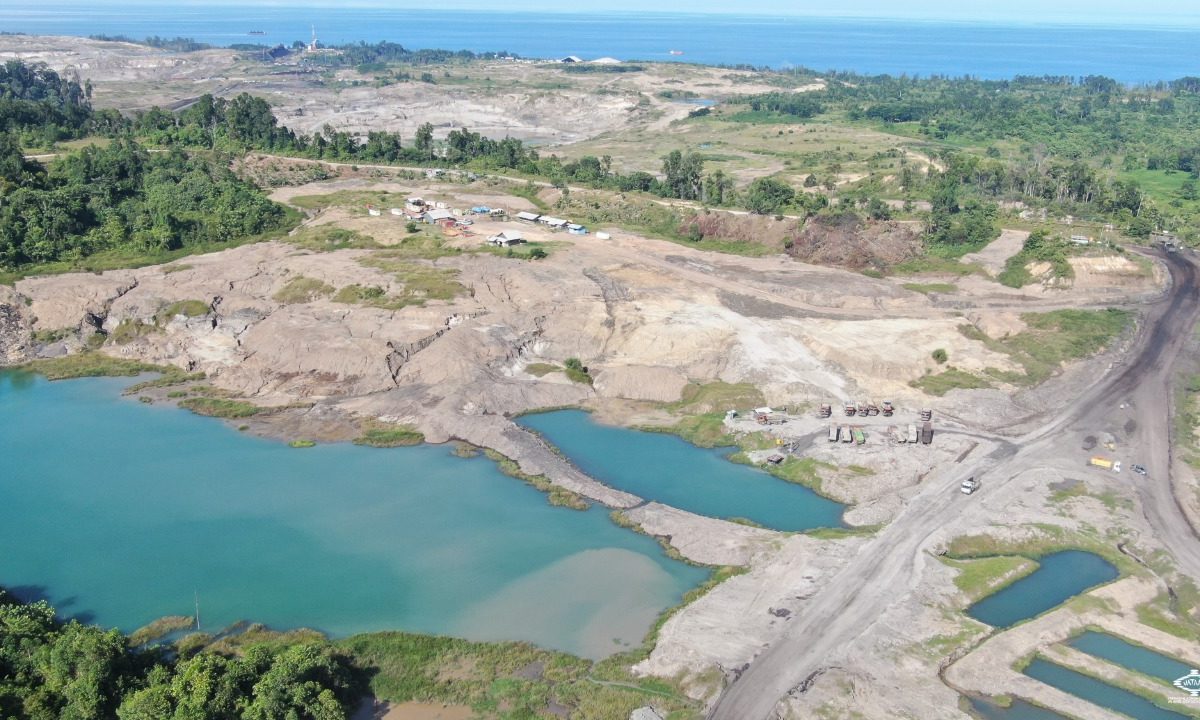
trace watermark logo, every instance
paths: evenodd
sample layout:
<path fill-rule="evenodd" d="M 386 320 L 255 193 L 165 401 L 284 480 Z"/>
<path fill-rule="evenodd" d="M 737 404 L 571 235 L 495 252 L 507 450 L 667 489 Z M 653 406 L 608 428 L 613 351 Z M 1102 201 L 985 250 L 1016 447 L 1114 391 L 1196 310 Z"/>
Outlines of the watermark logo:
<path fill-rule="evenodd" d="M 1174 686 L 1188 693 L 1190 697 L 1186 698 L 1172 698 L 1172 701 L 1178 703 L 1185 702 L 1192 704 L 1200 700 L 1200 670 L 1196 669 L 1192 669 L 1188 674 L 1173 681 Z"/>

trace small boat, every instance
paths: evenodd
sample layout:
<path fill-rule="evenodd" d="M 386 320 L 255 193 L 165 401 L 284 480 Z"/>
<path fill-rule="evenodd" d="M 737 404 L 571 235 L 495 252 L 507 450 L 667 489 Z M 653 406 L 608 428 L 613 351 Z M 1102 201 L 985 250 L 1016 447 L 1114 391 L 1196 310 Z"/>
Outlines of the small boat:
<path fill-rule="evenodd" d="M 669 51 L 669 54 L 673 56 L 680 56 L 684 55 L 684 51 L 678 50 L 673 49 Z"/>
<path fill-rule="evenodd" d="M 266 31 L 260 30 L 251 30 L 246 34 L 257 36 L 266 35 Z"/>

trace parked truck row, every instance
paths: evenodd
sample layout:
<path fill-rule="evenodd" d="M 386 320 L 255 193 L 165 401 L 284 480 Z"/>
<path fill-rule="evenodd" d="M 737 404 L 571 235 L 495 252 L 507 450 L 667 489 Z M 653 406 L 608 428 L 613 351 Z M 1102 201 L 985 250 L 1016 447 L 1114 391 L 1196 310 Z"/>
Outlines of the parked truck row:
<path fill-rule="evenodd" d="M 926 421 L 919 426 L 915 423 L 902 427 L 893 426 L 888 428 L 884 436 L 897 444 L 931 444 L 933 439 L 932 422 Z M 866 436 L 861 426 L 830 424 L 828 428 L 828 442 L 833 443 L 855 443 L 861 445 L 866 443 Z"/>

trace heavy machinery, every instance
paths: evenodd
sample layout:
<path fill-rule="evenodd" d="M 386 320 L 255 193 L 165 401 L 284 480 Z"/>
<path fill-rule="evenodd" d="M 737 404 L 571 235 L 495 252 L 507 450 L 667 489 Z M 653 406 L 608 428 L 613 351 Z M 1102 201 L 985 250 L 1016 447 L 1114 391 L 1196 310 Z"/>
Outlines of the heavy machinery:
<path fill-rule="evenodd" d="M 1111 470 L 1114 469 L 1114 462 L 1110 459 L 1100 456 L 1095 456 L 1090 458 L 1088 464 L 1092 466 L 1107 470 Z"/>
<path fill-rule="evenodd" d="M 933 434 L 932 422 L 927 421 L 922 424 L 921 431 L 921 443 L 927 445 L 932 444 Z"/>
<path fill-rule="evenodd" d="M 853 428 L 853 438 L 856 444 L 861 445 L 865 444 L 865 435 L 861 428 Z"/>
<path fill-rule="evenodd" d="M 980 484 L 973 476 L 962 481 L 960 488 L 962 493 L 968 495 L 972 494 L 979 489 Z"/>
<path fill-rule="evenodd" d="M 920 412 L 920 419 L 925 422 L 931 421 L 932 417 L 932 409 L 921 409 Z"/>
<path fill-rule="evenodd" d="M 869 415 L 873 416 L 877 416 L 880 414 L 880 410 L 878 406 L 872 402 L 867 405 L 867 410 Z"/>
<path fill-rule="evenodd" d="M 858 415 L 863 416 L 869 416 L 870 412 L 868 404 L 864 402 L 860 402 L 857 407 Z"/>
<path fill-rule="evenodd" d="M 840 432 L 840 428 L 837 426 L 832 424 L 829 426 L 828 437 L 828 442 L 837 442 Z"/>
<path fill-rule="evenodd" d="M 914 424 L 909 424 L 907 430 L 908 428 L 907 439 L 908 443 L 913 444 L 917 443 L 919 439 L 918 434 L 917 426 Z"/>
<path fill-rule="evenodd" d="M 832 406 L 829 404 L 822 404 L 819 408 L 818 413 L 818 417 L 822 419 L 830 418 L 832 414 Z"/>
<path fill-rule="evenodd" d="M 848 417 L 852 417 L 856 415 L 857 411 L 857 407 L 851 403 L 847 403 L 844 407 L 844 414 Z"/>
<path fill-rule="evenodd" d="M 892 402 L 889 400 L 884 400 L 881 405 L 881 411 L 883 416 L 888 417 L 893 416 L 894 412 L 894 408 Z"/>

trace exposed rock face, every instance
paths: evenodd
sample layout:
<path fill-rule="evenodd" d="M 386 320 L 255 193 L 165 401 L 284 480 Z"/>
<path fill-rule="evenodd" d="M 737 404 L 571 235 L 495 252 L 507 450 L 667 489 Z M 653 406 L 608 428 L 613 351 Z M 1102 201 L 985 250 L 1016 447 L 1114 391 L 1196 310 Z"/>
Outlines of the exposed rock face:
<path fill-rule="evenodd" d="M 25 312 L 24 299 L 10 288 L 0 286 L 0 365 L 17 364 L 30 359 L 33 345 L 30 322 Z"/>

